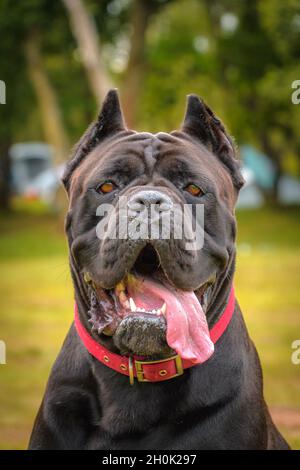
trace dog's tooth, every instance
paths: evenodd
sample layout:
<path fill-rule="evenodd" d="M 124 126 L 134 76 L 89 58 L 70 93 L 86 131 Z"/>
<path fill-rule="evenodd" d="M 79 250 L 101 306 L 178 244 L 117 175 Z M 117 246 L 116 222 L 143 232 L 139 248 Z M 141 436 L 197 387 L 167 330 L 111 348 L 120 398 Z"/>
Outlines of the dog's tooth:
<path fill-rule="evenodd" d="M 139 308 L 139 311 L 144 312 L 146 311 L 145 308 Z"/>
<path fill-rule="evenodd" d="M 165 315 L 166 314 L 167 306 L 165 302 L 164 303 L 160 309 L 161 313 Z"/>
<path fill-rule="evenodd" d="M 132 312 L 135 312 L 137 309 L 136 305 L 133 299 L 133 298 L 130 297 L 129 300 L 130 308 Z"/>
<path fill-rule="evenodd" d="M 121 292 L 125 291 L 125 285 L 124 281 L 120 281 L 116 286 L 116 288 L 115 288 L 117 292 Z"/>
<path fill-rule="evenodd" d="M 130 309 L 130 305 L 127 297 L 125 293 L 125 292 L 121 291 L 123 292 L 120 292 L 119 297 L 120 302 L 124 308 L 129 309 Z"/>
<path fill-rule="evenodd" d="M 102 332 L 104 335 L 109 336 L 113 336 L 113 331 L 108 325 L 107 328 L 106 326 Z"/>

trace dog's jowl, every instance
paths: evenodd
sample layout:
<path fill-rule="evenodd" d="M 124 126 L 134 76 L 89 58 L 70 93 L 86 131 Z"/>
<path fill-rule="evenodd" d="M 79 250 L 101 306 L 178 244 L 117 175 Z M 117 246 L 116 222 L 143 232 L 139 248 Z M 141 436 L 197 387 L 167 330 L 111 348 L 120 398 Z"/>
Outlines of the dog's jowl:
<path fill-rule="evenodd" d="M 69 199 L 66 228 L 70 254 L 70 265 L 75 293 L 75 318 L 51 373 L 30 441 L 30 449 L 287 449 L 288 445 L 273 424 L 263 396 L 261 367 L 255 348 L 250 339 L 233 289 L 236 227 L 234 210 L 239 190 L 243 183 L 233 143 L 222 124 L 204 102 L 194 95 L 189 96 L 186 113 L 181 129 L 170 133 L 141 133 L 126 129 L 116 91 L 110 91 L 107 96 L 98 119 L 83 135 L 65 172 L 63 180 Z"/>

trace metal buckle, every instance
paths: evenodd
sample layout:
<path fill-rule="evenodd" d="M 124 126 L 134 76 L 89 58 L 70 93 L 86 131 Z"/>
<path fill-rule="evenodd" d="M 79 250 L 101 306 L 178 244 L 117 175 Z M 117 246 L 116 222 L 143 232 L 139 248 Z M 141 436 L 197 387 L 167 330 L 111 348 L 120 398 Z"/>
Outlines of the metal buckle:
<path fill-rule="evenodd" d="M 131 356 L 130 355 L 128 364 L 129 368 L 129 377 L 130 385 L 133 385 L 134 383 L 134 375 L 133 364 L 133 360 Z"/>
<path fill-rule="evenodd" d="M 166 359 L 153 361 L 142 361 L 136 360 L 134 361 L 137 375 L 137 380 L 140 382 L 150 382 L 149 380 L 144 378 L 144 376 L 143 365 L 152 364 L 163 363 L 168 361 L 175 360 L 176 368 L 176 374 L 175 374 L 171 376 L 166 380 L 183 375 L 184 371 L 181 358 L 179 355 L 177 355 Z"/>

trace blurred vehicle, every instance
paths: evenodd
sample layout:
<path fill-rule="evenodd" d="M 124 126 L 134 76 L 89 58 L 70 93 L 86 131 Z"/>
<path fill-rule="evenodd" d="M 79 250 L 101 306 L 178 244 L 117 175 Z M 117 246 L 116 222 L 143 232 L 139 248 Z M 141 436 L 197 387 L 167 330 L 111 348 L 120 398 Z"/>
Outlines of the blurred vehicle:
<path fill-rule="evenodd" d="M 246 183 L 240 192 L 237 207 L 240 208 L 257 208 L 263 206 L 266 201 L 266 194 L 270 193 L 275 183 L 276 175 L 275 166 L 269 157 L 260 152 L 249 144 L 240 146 L 240 154 L 242 162 L 242 173 Z M 278 183 L 277 192 L 278 202 L 283 205 L 300 205 L 300 179 L 287 174 L 280 175 Z"/>
<path fill-rule="evenodd" d="M 12 146 L 10 150 L 11 166 L 11 186 L 13 194 L 23 195 L 34 179 L 43 172 L 51 168 L 53 164 L 53 152 L 50 146 L 44 143 L 34 142 L 30 142 L 26 143 L 19 143 Z"/>
<path fill-rule="evenodd" d="M 60 209 L 62 203 L 66 198 L 64 190 L 62 186 L 61 179 L 66 165 L 62 164 L 55 167 L 52 167 L 42 172 L 28 184 L 24 193 L 24 197 L 31 199 L 40 199 L 47 204 L 56 209 Z"/>
<path fill-rule="evenodd" d="M 237 208 L 258 208 L 263 206 L 265 202 L 265 198 L 262 191 L 257 183 L 256 179 L 255 174 L 252 169 L 249 168 L 244 165 L 241 170 L 245 183 L 240 192 L 238 197 Z"/>
<path fill-rule="evenodd" d="M 296 204 L 300 205 L 300 181 L 296 178 L 288 175 L 284 175 L 279 179 L 278 190 L 278 197 L 281 204 L 285 204 L 289 205 Z"/>
<path fill-rule="evenodd" d="M 33 142 L 28 143 L 21 143 L 13 145 L 10 150 L 11 166 L 11 187 L 13 193 L 27 199 L 39 199 L 57 211 L 63 211 L 66 207 L 67 201 L 65 193 L 61 183 L 61 178 L 66 164 L 54 166 L 53 161 L 53 149 L 45 143 Z"/>
<path fill-rule="evenodd" d="M 270 158 L 266 155 L 259 151 L 251 145 L 245 144 L 240 147 L 240 155 L 242 160 L 245 167 L 251 171 L 255 180 L 257 184 L 261 189 L 266 191 L 271 190 L 274 186 L 276 177 L 276 173 L 274 164 Z"/>

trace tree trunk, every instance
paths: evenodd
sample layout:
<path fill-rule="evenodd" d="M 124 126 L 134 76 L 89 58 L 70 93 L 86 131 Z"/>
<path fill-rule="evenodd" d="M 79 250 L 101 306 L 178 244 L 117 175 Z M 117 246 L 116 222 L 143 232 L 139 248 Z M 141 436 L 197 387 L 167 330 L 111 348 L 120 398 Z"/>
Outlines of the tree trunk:
<path fill-rule="evenodd" d="M 1 141 L 0 146 L 0 209 L 3 211 L 8 211 L 10 208 L 10 166 L 9 149 L 12 142 L 7 142 Z"/>
<path fill-rule="evenodd" d="M 55 163 L 59 164 L 65 161 L 69 151 L 69 147 L 67 135 L 65 131 L 59 106 L 55 92 L 50 82 L 45 68 L 43 62 L 40 49 L 40 40 L 38 34 L 33 33 L 29 36 L 25 46 L 25 54 L 27 62 L 28 70 L 37 98 L 42 120 L 43 130 L 47 143 L 53 147 L 55 154 Z"/>
<path fill-rule="evenodd" d="M 133 0 L 131 15 L 131 23 L 133 31 L 131 39 L 131 46 L 128 64 L 123 85 L 123 97 L 124 113 L 126 117 L 126 121 L 129 127 L 134 127 L 136 121 L 136 117 L 138 105 L 142 88 L 145 60 L 145 44 L 146 34 L 149 18 L 153 12 L 155 7 L 155 2 L 147 0 Z"/>
<path fill-rule="evenodd" d="M 283 172 L 282 167 L 281 156 L 281 152 L 272 145 L 269 138 L 265 133 L 261 137 L 261 144 L 264 152 L 272 161 L 274 165 L 275 169 L 275 178 L 272 190 L 269 194 L 266 194 L 268 202 L 276 207 L 279 203 L 278 185 Z"/>
<path fill-rule="evenodd" d="M 96 26 L 85 5 L 82 0 L 62 0 L 69 14 L 71 28 L 78 45 L 82 62 L 85 69 L 90 86 L 90 88 L 96 100 L 98 107 L 103 100 L 108 90 L 114 87 L 108 76 L 103 62 L 101 56 L 100 43 L 97 31 Z"/>

